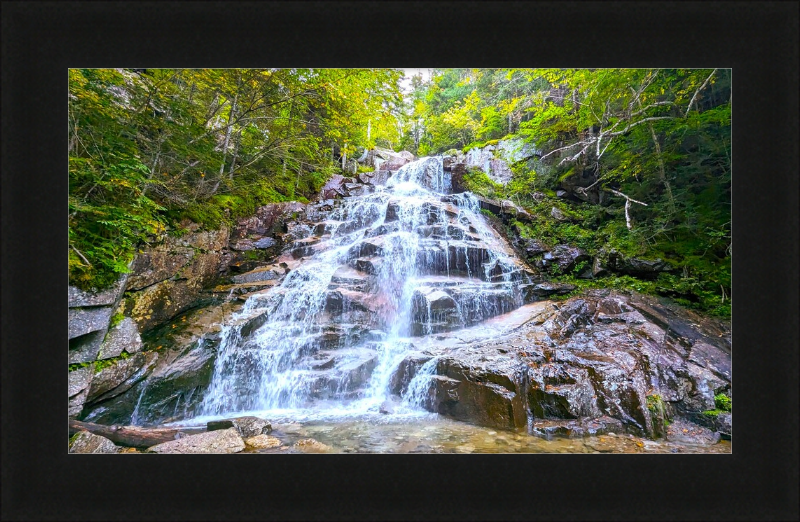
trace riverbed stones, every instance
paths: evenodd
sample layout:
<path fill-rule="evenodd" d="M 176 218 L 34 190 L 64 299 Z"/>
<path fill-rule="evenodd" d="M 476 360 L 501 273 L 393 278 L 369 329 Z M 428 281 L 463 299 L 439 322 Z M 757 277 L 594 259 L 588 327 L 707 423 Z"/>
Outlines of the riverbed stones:
<path fill-rule="evenodd" d="M 245 444 L 238 431 L 234 428 L 206 432 L 194 435 L 189 435 L 178 439 L 153 446 L 147 449 L 147 453 L 176 454 L 222 454 L 237 453 L 245 449 Z"/>
<path fill-rule="evenodd" d="M 81 431 L 72 439 L 69 445 L 69 453 L 80 454 L 110 454 L 119 453 L 119 449 L 113 442 L 106 438 L 98 435 L 93 434 L 87 431 Z"/>
<path fill-rule="evenodd" d="M 208 422 L 207 427 L 208 431 L 212 431 L 224 429 L 233 428 L 244 438 L 249 438 L 264 434 L 269 434 L 272 430 L 271 424 L 267 420 L 252 416 L 243 416 L 234 418 Z"/>
<path fill-rule="evenodd" d="M 329 453 L 333 452 L 333 448 L 314 439 L 309 438 L 299 440 L 292 445 L 292 448 L 297 451 L 304 453 Z"/>
<path fill-rule="evenodd" d="M 264 434 L 260 434 L 252 437 L 247 438 L 244 440 L 246 448 L 254 450 L 267 449 L 276 448 L 282 446 L 281 440 L 275 437 Z"/>

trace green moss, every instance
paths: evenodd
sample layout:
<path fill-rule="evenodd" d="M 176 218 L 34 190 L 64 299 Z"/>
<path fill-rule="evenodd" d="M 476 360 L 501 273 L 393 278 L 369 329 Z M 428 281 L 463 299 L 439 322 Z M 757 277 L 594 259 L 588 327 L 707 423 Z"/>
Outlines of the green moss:
<path fill-rule="evenodd" d="M 118 361 L 128 359 L 130 356 L 130 354 L 124 351 L 119 355 L 119 356 L 107 359 L 102 360 L 98 360 L 94 362 L 94 373 L 98 373 L 104 369 L 113 365 L 117 363 Z"/>
<path fill-rule="evenodd" d="M 118 312 L 111 317 L 109 324 L 109 330 L 115 327 L 120 324 L 125 317 L 124 313 Z"/>
<path fill-rule="evenodd" d="M 721 393 L 714 396 L 716 409 L 728 412 L 732 411 L 732 399 L 725 394 Z"/>
<path fill-rule="evenodd" d="M 87 362 L 70 364 L 68 368 L 70 372 L 82 368 L 93 365 L 95 361 L 89 361 L 91 362 Z"/>

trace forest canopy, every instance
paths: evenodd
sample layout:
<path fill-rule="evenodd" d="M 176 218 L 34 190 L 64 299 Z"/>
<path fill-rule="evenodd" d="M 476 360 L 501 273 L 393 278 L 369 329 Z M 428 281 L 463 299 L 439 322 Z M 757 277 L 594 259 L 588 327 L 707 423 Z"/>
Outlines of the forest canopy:
<path fill-rule="evenodd" d="M 582 285 L 618 285 L 671 296 L 715 314 L 730 314 L 731 209 L 731 71 L 726 69 L 461 69 L 429 69 L 429 77 L 414 76 L 405 94 L 400 87 L 402 69 L 77 69 L 69 71 L 69 238 L 71 283 L 86 287 L 107 285 L 125 270 L 138 249 L 166 231 L 178 234 L 185 219 L 214 228 L 269 202 L 312 199 L 330 176 L 341 171 L 345 159 L 375 146 L 411 152 L 419 156 L 468 151 L 506 139 L 516 139 L 538 151 L 512 164 L 513 178 L 503 186 L 474 170 L 465 179 L 470 190 L 488 197 L 510 199 L 531 212 L 534 222 L 515 225 L 522 233 L 555 244 L 577 245 L 594 255 L 611 252 L 648 259 L 664 259 L 673 269 L 650 282 L 623 278 L 578 281 L 575 274 L 560 274 Z M 549 216 L 554 207 L 570 219 L 556 221 Z M 568 184 L 574 197 L 558 196 Z"/>

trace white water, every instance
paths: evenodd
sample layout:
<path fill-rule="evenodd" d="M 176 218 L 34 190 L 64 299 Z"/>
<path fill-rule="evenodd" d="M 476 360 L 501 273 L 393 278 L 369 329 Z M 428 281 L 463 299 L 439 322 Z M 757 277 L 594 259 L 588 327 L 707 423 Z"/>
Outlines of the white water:
<path fill-rule="evenodd" d="M 469 193 L 450 195 L 451 181 L 439 157 L 423 158 L 404 166 L 372 194 L 347 198 L 327 216 L 320 239 L 280 284 L 265 294 L 250 297 L 243 308 L 224 328 L 212 381 L 198 412 L 202 418 L 242 412 L 270 412 L 271 418 L 284 415 L 297 418 L 355 417 L 376 414 L 381 404 L 391 397 L 391 380 L 402 360 L 414 352 L 414 336 L 461 328 L 512 310 L 523 304 L 515 283 L 522 277 L 503 240 L 494 231 L 480 213 L 478 200 Z M 429 415 L 421 408 L 436 366 L 434 358 L 417 371 L 393 415 Z M 241 335 L 241 320 L 266 313 L 266 322 L 249 335 Z M 354 295 L 362 301 L 342 299 L 341 310 L 330 308 L 329 293 L 339 290 L 346 298 Z M 350 274 L 369 287 L 358 292 L 339 282 Z M 369 278 L 353 269 L 372 271 Z"/>

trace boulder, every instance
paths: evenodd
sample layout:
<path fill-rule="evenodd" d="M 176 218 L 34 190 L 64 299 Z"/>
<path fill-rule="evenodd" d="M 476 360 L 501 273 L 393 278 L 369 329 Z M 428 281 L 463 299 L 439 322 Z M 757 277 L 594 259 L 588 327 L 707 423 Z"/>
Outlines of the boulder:
<path fill-rule="evenodd" d="M 231 240 L 236 240 L 257 237 L 275 237 L 276 234 L 285 232 L 286 224 L 306 211 L 307 206 L 301 202 L 292 201 L 265 205 L 258 208 L 253 216 L 246 218 L 239 219 L 231 232 Z"/>
<path fill-rule="evenodd" d="M 158 444 L 147 449 L 148 453 L 175 454 L 223 454 L 236 453 L 245 449 L 245 444 L 235 427 L 226 429 L 207 432 L 194 435 L 185 436 L 176 440 Z"/>
<path fill-rule="evenodd" d="M 113 442 L 106 438 L 98 435 L 93 434 L 87 431 L 83 431 L 74 436 L 69 445 L 69 453 L 84 454 L 108 454 L 119 453 L 119 448 Z"/>
<path fill-rule="evenodd" d="M 345 178 L 341 175 L 335 174 L 329 179 L 322 188 L 320 194 L 320 200 L 336 199 L 342 197 L 347 196 L 348 194 L 344 185 L 345 183 Z"/>
<path fill-rule="evenodd" d="M 540 262 L 542 267 L 551 270 L 556 269 L 561 273 L 567 273 L 573 270 L 580 262 L 587 262 L 592 259 L 586 252 L 579 248 L 565 245 L 558 245 L 550 251 L 544 254 Z"/>
<path fill-rule="evenodd" d="M 208 422 L 207 427 L 208 431 L 214 431 L 223 429 L 234 428 L 244 438 L 254 437 L 270 433 L 272 430 L 271 424 L 266 420 L 253 416 L 245 416 L 241 417 Z"/>
<path fill-rule="evenodd" d="M 140 351 L 143 345 L 136 323 L 131 318 L 126 317 L 118 324 L 109 330 L 101 346 L 97 359 L 102 360 L 117 357 L 124 351 L 130 354 L 134 354 Z"/>
<path fill-rule="evenodd" d="M 559 209 L 556 207 L 552 207 L 551 212 L 551 217 L 557 221 L 565 222 L 570 220 L 570 218 Z"/>
<path fill-rule="evenodd" d="M 263 434 L 244 439 L 246 449 L 256 450 L 276 448 L 282 446 L 282 442 L 278 438 Z"/>

